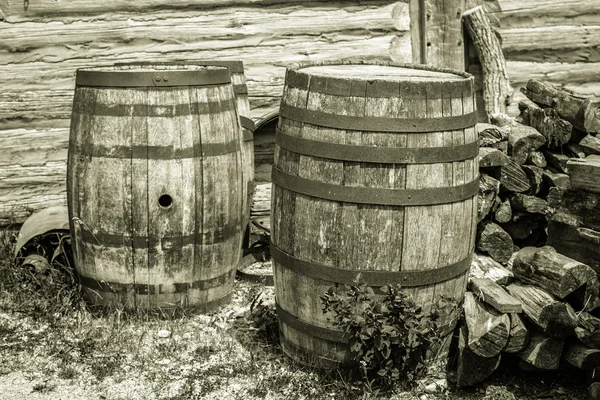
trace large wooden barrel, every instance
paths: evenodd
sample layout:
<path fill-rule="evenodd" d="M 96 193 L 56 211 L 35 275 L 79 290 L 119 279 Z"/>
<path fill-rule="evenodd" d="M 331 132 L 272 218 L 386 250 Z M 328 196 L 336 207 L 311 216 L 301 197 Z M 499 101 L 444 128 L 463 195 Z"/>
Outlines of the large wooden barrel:
<path fill-rule="evenodd" d="M 357 61 L 293 66 L 287 70 L 276 138 L 275 161 L 273 168 L 273 194 L 271 234 L 277 306 L 283 350 L 292 358 L 311 365 L 332 366 L 351 365 L 349 349 L 342 332 L 333 325 L 329 314 L 324 314 L 320 297 L 332 286 L 345 291 L 343 284 L 352 284 L 358 274 L 371 288 L 399 282 L 414 300 L 426 310 L 443 294 L 462 302 L 474 244 L 477 212 L 478 166 L 478 144 L 475 123 L 473 79 L 469 74 L 422 66 Z M 444 335 L 450 333 L 456 322 L 456 314 L 444 318 Z"/>
<path fill-rule="evenodd" d="M 215 308 L 229 300 L 241 254 L 244 181 L 241 150 L 243 142 L 230 76 L 227 68 L 182 65 L 122 66 L 79 69 L 77 74 L 69 144 L 67 187 L 70 226 L 74 241 L 76 266 L 86 296 L 94 304 L 116 307 L 159 308 L 179 305 Z"/>

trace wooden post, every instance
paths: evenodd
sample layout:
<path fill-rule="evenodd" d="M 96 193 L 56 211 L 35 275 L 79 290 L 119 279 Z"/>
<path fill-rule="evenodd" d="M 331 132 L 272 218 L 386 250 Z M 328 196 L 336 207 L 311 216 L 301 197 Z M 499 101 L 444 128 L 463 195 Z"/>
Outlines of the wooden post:
<path fill-rule="evenodd" d="M 465 64 L 463 33 L 461 15 L 465 8 L 465 0 L 410 0 L 410 27 L 412 38 L 412 51 L 413 63 L 428 64 L 465 71 Z"/>

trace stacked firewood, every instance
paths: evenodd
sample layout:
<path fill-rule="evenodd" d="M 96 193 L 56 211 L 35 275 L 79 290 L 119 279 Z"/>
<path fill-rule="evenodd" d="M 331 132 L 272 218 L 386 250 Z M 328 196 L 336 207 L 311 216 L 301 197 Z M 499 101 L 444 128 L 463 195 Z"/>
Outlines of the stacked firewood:
<path fill-rule="evenodd" d="M 591 371 L 600 366 L 600 309 L 598 274 L 600 270 L 600 134 L 600 100 L 579 97 L 567 91 L 532 80 L 523 91 L 529 100 L 519 102 L 521 113 L 517 119 L 495 114 L 491 124 L 479 124 L 480 152 L 480 186 L 477 247 L 472 266 L 464 306 L 465 323 L 459 331 L 458 385 L 467 386 L 483 381 L 498 367 L 502 355 L 514 354 L 524 369 L 551 370 L 567 365 Z"/>

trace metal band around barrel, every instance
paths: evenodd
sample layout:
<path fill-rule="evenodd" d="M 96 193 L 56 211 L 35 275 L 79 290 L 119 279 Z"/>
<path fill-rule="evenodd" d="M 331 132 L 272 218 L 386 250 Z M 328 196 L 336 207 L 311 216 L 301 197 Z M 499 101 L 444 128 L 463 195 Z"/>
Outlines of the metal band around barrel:
<path fill-rule="evenodd" d="M 479 180 L 477 179 L 462 185 L 446 187 L 418 189 L 394 189 L 344 186 L 320 182 L 288 174 L 273 166 L 272 171 L 272 183 L 290 191 L 322 199 L 349 203 L 397 206 L 417 206 L 443 204 L 461 201 L 477 195 L 479 187 Z"/>
<path fill-rule="evenodd" d="M 81 69 L 77 71 L 76 80 L 76 86 L 107 87 L 148 87 L 197 86 L 227 84 L 231 82 L 229 70 L 223 67 L 216 69 L 188 70 L 156 70 L 152 71 L 144 70 L 133 70 L 123 71 L 92 69 L 89 70 Z"/>
<path fill-rule="evenodd" d="M 341 343 L 348 343 L 344 338 L 344 333 L 341 331 L 316 326 L 302 321 L 297 318 L 283 309 L 276 302 L 276 310 L 280 321 L 299 331 L 324 340 Z"/>
<path fill-rule="evenodd" d="M 349 130 L 383 132 L 408 133 L 420 133 L 440 131 L 457 130 L 474 126 L 477 121 L 477 116 L 476 112 L 457 116 L 418 118 L 394 118 L 380 117 L 358 116 L 336 115 L 315 110 L 311 110 L 290 106 L 286 104 L 281 104 L 280 111 L 281 116 L 295 121 L 324 127 Z"/>
<path fill-rule="evenodd" d="M 478 142 L 473 142 L 463 145 L 443 147 L 411 148 L 399 148 L 385 147 L 363 146 L 326 142 L 296 137 L 288 135 L 277 128 L 275 142 L 279 147 L 292 152 L 305 155 L 330 159 L 348 161 L 376 163 L 405 164 L 416 164 L 439 163 L 461 161 L 477 157 L 479 150 Z"/>
<path fill-rule="evenodd" d="M 361 280 L 370 286 L 379 287 L 395 283 L 399 283 L 403 287 L 417 287 L 434 284 L 446 281 L 466 273 L 470 267 L 472 256 L 471 254 L 464 259 L 452 264 L 435 269 L 414 271 L 384 271 L 362 270 L 346 270 L 302 260 L 295 257 L 283 251 L 271 243 L 270 249 L 273 260 L 288 270 L 292 271 L 297 274 L 325 281 L 346 284 L 352 284 L 356 279 L 358 274 L 361 274 Z"/>

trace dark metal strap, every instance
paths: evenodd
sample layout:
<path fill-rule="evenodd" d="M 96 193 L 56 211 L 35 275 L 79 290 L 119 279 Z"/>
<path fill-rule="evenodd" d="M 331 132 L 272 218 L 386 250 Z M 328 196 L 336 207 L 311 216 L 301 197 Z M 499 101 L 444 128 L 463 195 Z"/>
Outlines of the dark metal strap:
<path fill-rule="evenodd" d="M 477 157 L 479 150 L 478 141 L 462 145 L 443 147 L 409 148 L 376 147 L 372 146 L 363 146 L 326 142 L 296 137 L 288 135 L 277 128 L 275 142 L 281 148 L 296 153 L 311 156 L 337 160 L 361 162 L 397 164 L 418 164 L 439 163 L 461 161 Z"/>
<path fill-rule="evenodd" d="M 150 71 L 141 69 L 133 70 L 115 70 L 89 69 L 81 69 L 77 70 L 76 79 L 76 86 L 107 87 L 148 87 L 195 86 L 216 85 L 227 84 L 231 83 L 229 70 L 224 67 L 216 67 L 212 69 L 188 70 L 158 70 Z"/>
<path fill-rule="evenodd" d="M 163 290 L 163 286 L 174 287 L 174 293 L 186 293 L 191 289 L 195 289 L 206 290 L 217 287 L 222 286 L 233 279 L 235 274 L 235 269 L 228 271 L 224 274 L 213 278 L 188 282 L 184 282 L 174 283 L 173 286 L 169 285 L 155 284 L 132 283 L 110 282 L 80 275 L 80 281 L 83 286 L 100 292 L 117 293 L 125 293 L 133 289 L 136 294 L 145 295 L 157 295 L 165 293 L 173 293 L 173 290 Z"/>
<path fill-rule="evenodd" d="M 240 152 L 239 139 L 236 141 L 232 141 L 224 143 L 212 143 L 196 144 L 192 147 L 184 148 L 176 148 L 172 146 L 125 146 L 121 145 L 109 146 L 98 144 L 79 144 L 74 147 L 76 155 L 85 157 L 102 158 L 129 159 L 173 160 L 220 156 Z"/>
<path fill-rule="evenodd" d="M 477 112 L 472 112 L 464 115 L 443 117 L 436 118 L 432 117 L 426 118 L 396 118 L 380 117 L 358 116 L 336 115 L 315 110 L 311 110 L 295 107 L 282 103 L 280 109 L 280 116 L 295 121 L 324 127 L 349 130 L 362 131 L 406 133 L 420 133 L 440 131 L 458 130 L 474 126 L 477 121 Z"/>
<path fill-rule="evenodd" d="M 362 204 L 406 206 L 434 205 L 458 202 L 477 195 L 479 187 L 479 178 L 462 185 L 436 188 L 414 189 L 394 189 L 344 186 L 320 182 L 288 174 L 273 166 L 272 171 L 272 183 L 290 191 L 322 199 L 343 202 Z"/>
<path fill-rule="evenodd" d="M 276 310 L 280 321 L 296 330 L 311 336 L 334 342 L 343 343 L 348 343 L 344 338 L 344 333 L 341 331 L 316 326 L 300 320 L 283 309 L 276 302 Z"/>
<path fill-rule="evenodd" d="M 233 87 L 233 92 L 237 95 L 242 94 L 246 94 L 248 93 L 248 89 L 246 84 L 234 84 Z"/>
<path fill-rule="evenodd" d="M 252 132 L 255 130 L 255 125 L 253 120 L 245 116 L 239 115 L 241 116 L 239 116 L 242 127 Z"/>
<path fill-rule="evenodd" d="M 346 270 L 299 259 L 283 251 L 271 243 L 271 255 L 274 261 L 274 269 L 279 265 L 297 274 L 325 281 L 346 284 L 352 284 L 360 273 L 363 282 L 372 287 L 379 287 L 391 284 L 397 283 L 404 287 L 417 287 L 434 284 L 446 281 L 464 274 L 470 269 L 472 254 L 460 261 L 437 269 L 410 271 L 385 271 L 363 270 Z"/>

